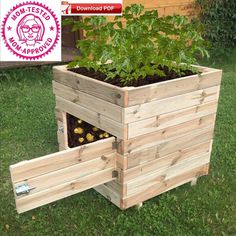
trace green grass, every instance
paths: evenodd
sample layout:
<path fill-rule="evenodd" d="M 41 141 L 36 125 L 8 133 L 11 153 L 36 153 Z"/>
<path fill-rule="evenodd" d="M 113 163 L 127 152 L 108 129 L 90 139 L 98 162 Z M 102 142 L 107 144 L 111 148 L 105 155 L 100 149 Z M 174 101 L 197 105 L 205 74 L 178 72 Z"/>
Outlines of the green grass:
<path fill-rule="evenodd" d="M 54 117 L 54 99 L 51 85 L 52 73 L 50 67 L 15 70 L 1 73 L 0 92 L 0 110 L 1 118 L 0 155 L 0 235 L 20 235 L 24 236 L 33 235 L 156 235 L 218 235 L 236 235 L 236 63 L 236 55 L 233 61 L 215 65 L 224 69 L 224 73 L 219 104 L 210 172 L 208 176 L 200 178 L 197 185 L 193 187 L 187 184 L 147 201 L 141 209 L 132 208 L 124 211 L 120 210 L 94 191 L 90 190 L 20 215 L 16 214 L 8 166 L 24 159 L 29 159 L 57 151 L 56 130 L 56 123 Z"/>

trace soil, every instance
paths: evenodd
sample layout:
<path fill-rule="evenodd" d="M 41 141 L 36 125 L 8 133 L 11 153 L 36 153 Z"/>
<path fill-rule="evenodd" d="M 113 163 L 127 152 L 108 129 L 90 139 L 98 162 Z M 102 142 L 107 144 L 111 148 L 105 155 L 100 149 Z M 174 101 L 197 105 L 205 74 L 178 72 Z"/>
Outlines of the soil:
<path fill-rule="evenodd" d="M 139 78 L 139 79 L 135 81 L 129 82 L 125 85 L 121 83 L 121 79 L 120 77 L 116 77 L 113 79 L 106 80 L 106 76 L 104 73 L 97 71 L 97 72 L 92 69 L 88 69 L 84 67 L 74 68 L 68 70 L 70 71 L 87 76 L 100 81 L 103 81 L 116 86 L 123 87 L 130 86 L 137 87 L 150 84 L 176 79 L 178 78 L 196 74 L 190 70 L 183 70 L 181 76 L 175 72 L 176 71 L 171 70 L 166 66 L 163 67 L 159 66 L 160 70 L 164 71 L 164 72 L 166 76 L 160 76 L 156 74 L 152 76 L 148 76 L 144 78 Z"/>
<path fill-rule="evenodd" d="M 106 133 L 104 130 L 98 129 L 97 131 L 93 131 L 94 126 L 73 116 L 69 114 L 67 114 L 67 126 L 68 132 L 67 130 L 68 136 L 68 146 L 71 148 L 94 142 L 98 141 L 99 140 L 104 139 L 107 137 L 100 138 L 99 135 Z M 92 141 L 88 141 L 86 137 L 86 136 L 89 132 L 93 137 L 94 135 L 94 140 Z M 81 134 L 77 134 L 73 131 L 77 128 L 81 128 L 83 129 L 83 133 Z M 84 142 L 79 142 L 80 137 L 84 139 Z M 78 120 L 82 121 L 82 123 L 78 123 Z M 111 135 L 108 133 L 107 133 L 109 137 L 113 136 Z"/>

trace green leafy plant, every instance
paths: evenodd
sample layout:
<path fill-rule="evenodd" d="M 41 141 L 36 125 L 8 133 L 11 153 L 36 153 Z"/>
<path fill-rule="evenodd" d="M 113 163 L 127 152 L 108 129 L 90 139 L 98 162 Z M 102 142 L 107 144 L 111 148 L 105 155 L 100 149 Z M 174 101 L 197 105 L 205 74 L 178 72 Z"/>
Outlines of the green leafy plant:
<path fill-rule="evenodd" d="M 211 51 L 213 51 L 214 55 L 220 55 L 224 54 L 225 56 L 226 51 L 231 51 L 231 49 L 236 47 L 236 1 L 230 0 L 197 0 L 197 4 L 200 8 L 200 19 L 204 26 L 204 38 L 210 42 L 211 42 Z"/>
<path fill-rule="evenodd" d="M 204 47 L 204 40 L 198 31 L 196 26 L 190 23 L 186 17 L 182 16 L 170 16 L 158 18 L 158 12 L 155 10 L 149 11 L 145 11 L 142 5 L 133 4 L 125 9 L 122 16 L 116 16 L 113 22 L 108 22 L 106 18 L 101 16 L 86 18 L 82 21 L 73 22 L 73 26 L 72 30 L 76 31 L 81 29 L 85 30 L 85 38 L 78 41 L 77 46 L 80 49 L 81 55 L 76 57 L 74 61 L 68 67 L 75 67 L 77 66 L 84 67 L 105 73 L 108 79 L 115 78 L 119 78 L 123 84 L 151 75 L 157 74 L 161 76 L 165 76 L 164 67 L 174 71 L 179 75 L 183 74 L 183 70 L 191 68 L 191 64 L 196 63 L 195 55 L 200 54 L 203 56 L 209 56 Z M 66 20 L 63 24 L 71 24 L 70 20 Z M 113 63 L 106 63 L 110 60 Z"/>

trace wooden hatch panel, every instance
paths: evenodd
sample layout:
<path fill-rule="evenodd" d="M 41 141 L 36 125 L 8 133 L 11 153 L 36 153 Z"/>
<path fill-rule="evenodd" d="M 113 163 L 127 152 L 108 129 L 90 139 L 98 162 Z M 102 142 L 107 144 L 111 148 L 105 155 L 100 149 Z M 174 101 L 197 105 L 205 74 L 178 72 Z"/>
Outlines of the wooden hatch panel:
<path fill-rule="evenodd" d="M 17 212 L 21 213 L 75 194 L 100 185 L 113 180 L 117 178 L 114 174 L 116 163 L 115 157 L 116 153 L 115 149 L 113 149 L 115 138 L 111 136 L 111 138 L 78 147 L 73 148 L 58 152 L 30 160 L 21 162 L 10 166 L 10 170 L 16 204 Z"/>

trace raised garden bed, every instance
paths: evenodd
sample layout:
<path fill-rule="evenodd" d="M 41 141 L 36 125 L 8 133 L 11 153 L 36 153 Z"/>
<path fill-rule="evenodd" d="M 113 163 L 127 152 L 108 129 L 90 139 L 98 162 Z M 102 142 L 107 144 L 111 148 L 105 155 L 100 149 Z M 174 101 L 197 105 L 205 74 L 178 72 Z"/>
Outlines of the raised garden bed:
<path fill-rule="evenodd" d="M 119 87 L 68 71 L 66 66 L 56 66 L 54 70 L 54 77 L 53 86 L 56 97 L 57 111 L 61 113 L 70 113 L 108 132 L 116 137 L 116 165 L 119 176 L 116 180 L 94 188 L 119 207 L 125 209 L 185 183 L 193 181 L 197 178 L 208 173 L 213 135 L 219 94 L 222 71 L 203 67 L 196 67 L 201 71 L 201 75 L 193 75 L 173 80 L 137 87 Z M 67 147 L 66 136 L 59 137 L 59 142 L 62 149 Z M 62 125 L 60 120 L 58 126 Z"/>
<path fill-rule="evenodd" d="M 23 212 L 77 193 L 88 189 L 93 188 L 120 208 L 125 209 L 135 205 L 140 204 L 144 201 L 188 182 L 196 183 L 197 178 L 208 173 L 222 72 L 221 70 L 191 65 L 194 60 L 195 53 L 207 54 L 206 50 L 202 47 L 204 40 L 193 27 L 186 18 L 176 16 L 159 19 L 156 11 L 142 13 L 144 7 L 137 5 L 125 8 L 124 15 L 126 26 L 121 21 L 117 20 L 113 23 L 107 23 L 104 18 L 86 18 L 83 23 L 76 21 L 74 27 L 85 27 L 88 38 L 80 41 L 79 45 L 83 57 L 79 56 L 69 65 L 76 68 L 68 70 L 67 66 L 54 66 L 53 71 L 53 90 L 56 101 L 56 114 L 58 126 L 58 140 L 60 151 L 56 153 L 10 166 L 12 180 L 16 196 L 16 204 L 18 212 Z M 98 131 L 104 135 L 105 139 L 100 140 L 100 135 Z"/>
<path fill-rule="evenodd" d="M 16 164 L 10 167 L 12 180 L 15 192 L 17 210 L 20 213 L 69 196 L 93 187 L 106 198 L 122 209 L 131 207 L 171 189 L 188 182 L 195 182 L 197 178 L 208 173 L 217 107 L 219 95 L 222 71 L 203 67 L 196 67 L 201 71 L 201 75 L 193 75 L 173 80 L 137 87 L 119 87 L 81 75 L 67 70 L 66 66 L 55 66 L 54 71 L 53 91 L 56 99 L 56 114 L 58 125 L 58 140 L 60 152 Z M 91 143 L 72 148 L 68 144 L 68 114 L 80 119 L 114 136 Z"/>
<path fill-rule="evenodd" d="M 17 211 L 21 213 L 80 192 L 90 188 L 93 188 L 121 209 L 125 209 L 138 204 L 171 189 L 188 182 L 195 183 L 197 178 L 208 173 L 216 114 L 219 95 L 222 71 L 209 68 L 197 67 L 202 73 L 164 82 L 138 87 L 118 87 L 67 70 L 66 66 L 55 66 L 54 71 L 53 91 L 56 97 L 56 114 L 58 125 L 58 141 L 61 152 L 18 163 L 10 167 L 11 175 L 15 194 Z M 78 121 L 77 117 L 87 123 L 90 130 L 95 126 L 113 136 L 99 141 L 70 148 L 68 143 L 69 137 L 76 127 L 67 122 Z"/>

